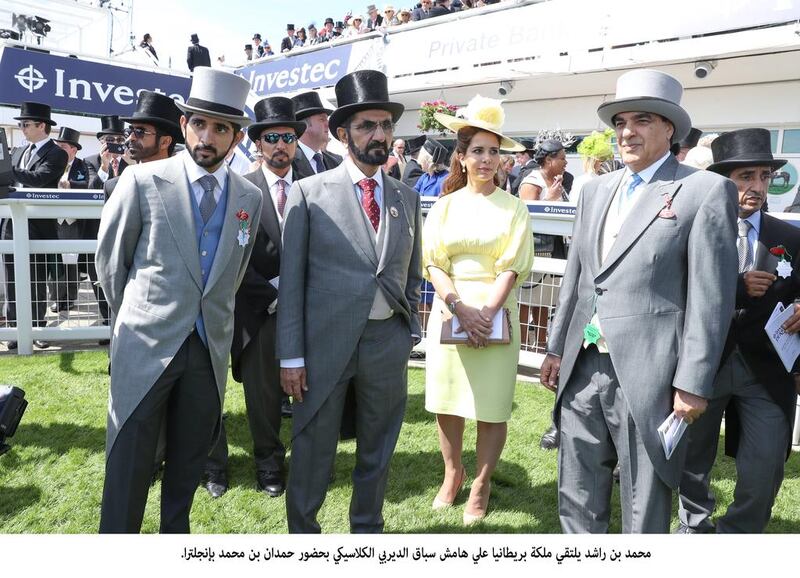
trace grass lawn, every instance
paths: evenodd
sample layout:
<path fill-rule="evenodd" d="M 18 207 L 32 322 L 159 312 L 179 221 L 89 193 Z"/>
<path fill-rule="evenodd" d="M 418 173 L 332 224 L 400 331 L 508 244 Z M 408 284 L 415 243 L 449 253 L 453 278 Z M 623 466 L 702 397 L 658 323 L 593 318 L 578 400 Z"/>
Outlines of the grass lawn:
<path fill-rule="evenodd" d="M 93 533 L 97 531 L 103 478 L 105 427 L 108 379 L 106 351 L 79 353 L 39 354 L 31 357 L 5 356 L 0 357 L 0 382 L 23 387 L 30 404 L 15 437 L 11 439 L 12 450 L 0 458 L 0 533 Z M 391 471 L 384 512 L 387 533 L 453 533 L 466 532 L 525 533 L 556 533 L 560 531 L 557 513 L 556 454 L 538 449 L 538 439 L 548 424 L 553 395 L 537 385 L 519 383 L 506 448 L 494 478 L 489 514 L 484 523 L 465 531 L 460 522 L 467 491 L 461 493 L 454 509 L 434 512 L 429 508 L 440 482 L 442 468 L 433 417 L 424 410 L 424 370 L 409 369 L 410 385 L 408 408 Z M 230 379 L 226 404 L 227 426 L 230 446 L 230 491 L 220 499 L 212 500 L 204 490 L 198 489 L 191 517 L 193 533 L 285 533 L 284 498 L 270 498 L 255 491 L 255 472 L 241 386 Z M 340 443 L 335 479 L 319 517 L 324 532 L 343 533 L 348 532 L 349 475 L 354 463 L 354 442 Z M 800 456 L 794 454 L 787 464 L 786 478 L 774 509 L 769 532 L 800 532 Z M 715 467 L 713 485 L 720 502 L 718 516 L 731 500 L 735 479 L 734 461 L 721 457 Z M 157 532 L 159 483 L 151 490 L 142 531 Z M 474 468 L 475 423 L 468 424 L 465 445 L 468 472 Z M 619 513 L 613 517 L 612 532 L 620 531 Z M 289 422 L 285 420 L 282 435 L 288 444 Z M 618 491 L 613 509 L 618 512 Z"/>

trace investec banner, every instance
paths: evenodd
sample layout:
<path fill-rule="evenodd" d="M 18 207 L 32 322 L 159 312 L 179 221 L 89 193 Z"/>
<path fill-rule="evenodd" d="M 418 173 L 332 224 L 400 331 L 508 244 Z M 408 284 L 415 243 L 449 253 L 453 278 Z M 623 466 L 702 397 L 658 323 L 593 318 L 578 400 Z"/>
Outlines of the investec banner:
<path fill-rule="evenodd" d="M 33 101 L 48 104 L 55 110 L 103 115 L 127 115 L 134 111 L 138 93 L 142 90 L 150 90 L 165 94 L 182 102 L 188 96 L 191 80 L 187 78 L 59 56 L 14 48 L 4 48 L 0 62 L 0 102 L 15 106 L 24 101 Z"/>
<path fill-rule="evenodd" d="M 278 60 L 249 65 L 237 70 L 236 73 L 249 81 L 251 85 L 251 91 L 259 96 L 291 92 L 303 89 L 312 89 L 335 84 L 338 79 L 347 74 L 351 50 L 351 44 L 314 51 L 303 55 L 291 56 Z"/>

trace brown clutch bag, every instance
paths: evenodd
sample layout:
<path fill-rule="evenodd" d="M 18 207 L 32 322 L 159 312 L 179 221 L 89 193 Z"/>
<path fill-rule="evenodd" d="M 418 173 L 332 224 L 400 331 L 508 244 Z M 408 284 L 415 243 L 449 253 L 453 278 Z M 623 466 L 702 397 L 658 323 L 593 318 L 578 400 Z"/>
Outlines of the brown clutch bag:
<path fill-rule="evenodd" d="M 510 344 L 511 340 L 512 330 L 510 312 L 507 308 L 503 308 L 498 311 L 493 320 L 493 330 L 492 334 L 488 340 L 488 344 Z M 442 322 L 440 341 L 441 344 L 451 344 L 462 345 L 467 343 L 468 339 L 466 332 L 456 333 L 455 330 L 458 326 L 459 322 L 455 316 Z"/>

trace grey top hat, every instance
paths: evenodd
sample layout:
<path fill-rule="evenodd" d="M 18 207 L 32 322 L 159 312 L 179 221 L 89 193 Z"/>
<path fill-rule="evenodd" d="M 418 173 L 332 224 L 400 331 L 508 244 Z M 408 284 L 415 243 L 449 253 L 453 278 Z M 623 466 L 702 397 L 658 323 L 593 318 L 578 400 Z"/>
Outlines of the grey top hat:
<path fill-rule="evenodd" d="M 235 123 L 241 126 L 247 126 L 252 122 L 244 111 L 245 104 L 250 88 L 250 83 L 244 78 L 232 73 L 208 67 L 197 67 L 194 71 L 189 97 L 185 103 L 176 102 L 177 107 L 184 112 L 203 114 Z"/>
<path fill-rule="evenodd" d="M 691 128 L 691 120 L 688 114 L 680 105 L 683 89 L 679 81 L 671 75 L 652 69 L 641 69 L 628 72 L 620 76 L 617 80 L 615 99 L 600 105 L 597 112 L 602 121 L 613 128 L 613 116 L 623 112 L 647 112 L 657 114 L 667 119 L 674 125 L 673 142 L 679 141 L 687 136 Z"/>

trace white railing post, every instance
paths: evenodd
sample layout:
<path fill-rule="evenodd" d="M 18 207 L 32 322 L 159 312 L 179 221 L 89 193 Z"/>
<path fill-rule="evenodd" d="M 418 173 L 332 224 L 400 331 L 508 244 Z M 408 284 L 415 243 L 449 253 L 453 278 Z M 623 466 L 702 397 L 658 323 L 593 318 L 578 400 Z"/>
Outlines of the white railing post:
<path fill-rule="evenodd" d="M 18 355 L 29 355 L 33 353 L 32 334 L 32 303 L 30 269 L 30 252 L 27 205 L 23 203 L 12 203 L 10 207 L 14 233 L 13 238 L 15 302 Z"/>

